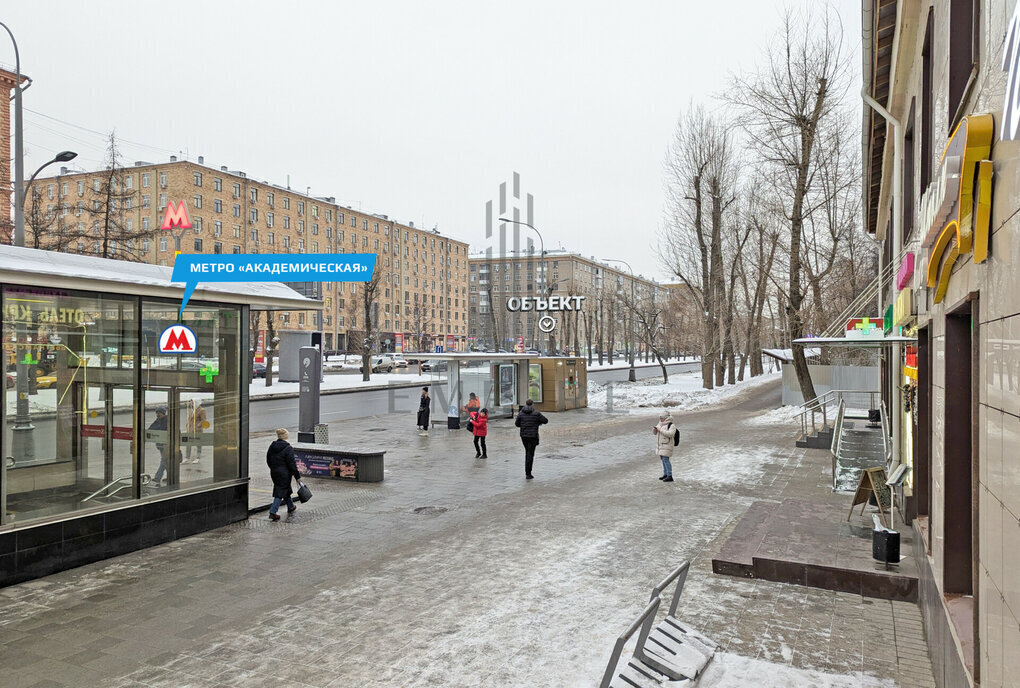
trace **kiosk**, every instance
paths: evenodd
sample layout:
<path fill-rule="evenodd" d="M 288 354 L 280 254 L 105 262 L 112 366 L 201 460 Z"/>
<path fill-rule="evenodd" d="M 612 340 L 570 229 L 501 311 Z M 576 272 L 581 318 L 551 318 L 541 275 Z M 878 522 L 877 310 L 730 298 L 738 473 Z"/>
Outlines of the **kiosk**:
<path fill-rule="evenodd" d="M 0 304 L 3 358 L 7 381 L 0 415 L 0 587 L 246 519 L 248 498 L 248 390 L 249 312 L 253 309 L 317 310 L 321 305 L 278 283 L 200 283 L 180 320 L 177 316 L 184 285 L 170 285 L 171 268 L 0 245 Z M 160 335 L 174 325 L 184 324 L 196 339 L 180 345 L 181 353 L 160 353 Z"/>

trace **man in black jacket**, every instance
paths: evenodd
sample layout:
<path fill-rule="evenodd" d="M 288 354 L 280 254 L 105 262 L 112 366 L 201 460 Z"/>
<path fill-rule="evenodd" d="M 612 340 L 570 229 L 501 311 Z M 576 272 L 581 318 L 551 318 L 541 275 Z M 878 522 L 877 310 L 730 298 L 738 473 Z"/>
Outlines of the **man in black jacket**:
<path fill-rule="evenodd" d="M 539 443 L 539 426 L 548 423 L 548 419 L 534 408 L 532 399 L 528 400 L 515 419 L 515 425 L 520 428 L 520 436 L 525 449 L 525 467 L 526 479 L 533 479 L 532 470 L 535 450 Z"/>

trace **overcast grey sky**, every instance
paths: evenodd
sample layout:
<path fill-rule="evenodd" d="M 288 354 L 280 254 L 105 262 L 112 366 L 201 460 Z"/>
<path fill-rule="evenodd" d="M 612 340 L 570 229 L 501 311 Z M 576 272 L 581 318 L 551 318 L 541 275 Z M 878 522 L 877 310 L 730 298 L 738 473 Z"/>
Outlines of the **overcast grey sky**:
<path fill-rule="evenodd" d="M 104 158 L 102 133 L 114 129 L 123 140 L 125 162 L 166 160 L 171 153 L 244 171 L 256 179 L 290 185 L 359 209 L 430 227 L 482 248 L 485 202 L 496 197 L 499 183 L 520 171 L 523 190 L 535 195 L 535 223 L 545 235 L 546 249 L 561 246 L 589 255 L 627 259 L 638 271 L 665 279 L 653 251 L 663 219 L 663 157 L 679 114 L 694 100 L 718 107 L 712 96 L 724 89 L 732 72 L 751 69 L 778 26 L 782 8 L 821 4 L 821 0 L 746 0 L 630 2 L 411 2 L 64 2 L 39 0 L 5 4 L 0 20 L 9 25 L 19 43 L 23 71 L 35 80 L 25 96 L 26 175 L 63 148 L 79 151 L 79 166 L 95 170 Z M 860 72 L 860 0 L 833 0 L 845 26 L 855 72 Z M 6 35 L 0 42 L 0 61 L 14 63 Z"/>

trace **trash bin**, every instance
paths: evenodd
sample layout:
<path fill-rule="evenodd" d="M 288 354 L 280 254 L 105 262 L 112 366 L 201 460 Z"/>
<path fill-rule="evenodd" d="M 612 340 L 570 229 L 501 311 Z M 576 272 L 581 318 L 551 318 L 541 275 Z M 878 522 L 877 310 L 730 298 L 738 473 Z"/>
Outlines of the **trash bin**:
<path fill-rule="evenodd" d="M 318 423 L 315 427 L 315 444 L 320 444 L 324 445 L 329 444 L 329 433 L 328 424 L 322 423 Z"/>
<path fill-rule="evenodd" d="M 451 405 L 448 409 L 448 429 L 455 430 L 460 430 L 460 419 L 458 410 L 455 405 Z"/>
<path fill-rule="evenodd" d="M 887 564 L 899 564 L 900 560 L 900 532 L 885 528 L 878 519 L 877 515 L 873 515 L 874 526 L 873 533 L 872 553 L 875 560 Z"/>

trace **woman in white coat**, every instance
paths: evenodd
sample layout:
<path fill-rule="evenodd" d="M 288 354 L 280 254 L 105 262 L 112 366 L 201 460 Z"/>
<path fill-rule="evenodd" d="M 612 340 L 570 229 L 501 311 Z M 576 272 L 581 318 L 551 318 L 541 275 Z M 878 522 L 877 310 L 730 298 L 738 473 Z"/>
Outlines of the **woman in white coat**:
<path fill-rule="evenodd" d="M 673 424 L 673 420 L 671 416 L 668 412 L 662 412 L 659 416 L 659 424 L 653 428 L 653 432 L 656 436 L 657 446 L 657 453 L 662 462 L 663 468 L 663 474 L 659 479 L 665 482 L 673 482 L 672 470 L 670 458 L 672 456 L 675 444 L 675 433 L 678 432 Z"/>

